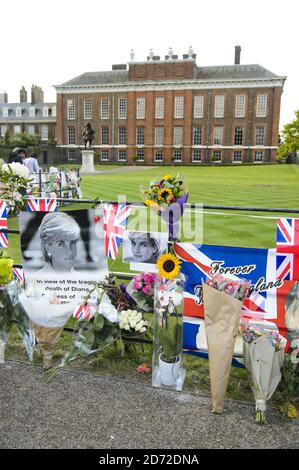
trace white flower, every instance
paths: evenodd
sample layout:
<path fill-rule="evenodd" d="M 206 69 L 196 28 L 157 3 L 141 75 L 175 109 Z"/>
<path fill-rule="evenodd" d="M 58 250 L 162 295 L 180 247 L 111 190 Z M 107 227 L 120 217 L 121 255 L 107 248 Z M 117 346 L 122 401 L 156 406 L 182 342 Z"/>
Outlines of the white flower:
<path fill-rule="evenodd" d="M 135 320 L 130 320 L 130 322 L 129 323 L 131 328 L 135 328 L 137 323 Z"/>
<path fill-rule="evenodd" d="M 169 295 L 170 299 L 175 306 L 179 305 L 182 301 L 182 294 L 178 292 L 174 291 L 171 291 Z"/>
<path fill-rule="evenodd" d="M 130 329 L 130 327 L 128 323 L 125 323 L 123 329 L 129 331 Z"/>
<path fill-rule="evenodd" d="M 107 302 L 103 302 L 99 305 L 98 310 L 98 312 L 102 315 L 108 320 L 113 323 L 119 322 L 118 321 L 119 319 L 117 310 L 110 302 L 110 304 Z"/>
<path fill-rule="evenodd" d="M 146 331 L 146 327 L 142 327 L 140 330 L 140 333 L 144 333 Z"/>

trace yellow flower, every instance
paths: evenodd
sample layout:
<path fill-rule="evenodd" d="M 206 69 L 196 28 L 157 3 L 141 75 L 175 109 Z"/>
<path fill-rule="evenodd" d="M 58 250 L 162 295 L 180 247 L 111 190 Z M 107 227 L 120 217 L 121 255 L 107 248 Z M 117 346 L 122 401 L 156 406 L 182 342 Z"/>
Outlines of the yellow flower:
<path fill-rule="evenodd" d="M 158 207 L 158 205 L 155 201 L 148 199 L 147 200 L 146 198 L 145 203 L 148 207 Z"/>
<path fill-rule="evenodd" d="M 178 276 L 180 271 L 180 267 L 181 261 L 174 255 L 170 253 L 166 253 L 168 254 L 161 255 L 159 259 L 158 260 L 156 265 L 159 271 L 160 276 L 164 277 L 168 279 L 171 279 Z"/>
<path fill-rule="evenodd" d="M 12 269 L 14 261 L 10 258 L 1 258 L 0 261 L 0 284 L 6 284 L 13 280 L 13 273 Z"/>
<path fill-rule="evenodd" d="M 168 180 L 173 178 L 172 175 L 166 175 L 162 178 L 165 180 Z"/>
<path fill-rule="evenodd" d="M 171 199 L 173 197 L 173 193 L 171 189 L 167 188 L 163 188 L 158 191 L 158 200 L 165 201 L 167 199 Z"/>
<path fill-rule="evenodd" d="M 297 410 L 295 406 L 292 404 L 288 402 L 282 406 L 281 410 L 283 413 L 285 417 L 292 418 L 297 418 L 299 415 Z"/>

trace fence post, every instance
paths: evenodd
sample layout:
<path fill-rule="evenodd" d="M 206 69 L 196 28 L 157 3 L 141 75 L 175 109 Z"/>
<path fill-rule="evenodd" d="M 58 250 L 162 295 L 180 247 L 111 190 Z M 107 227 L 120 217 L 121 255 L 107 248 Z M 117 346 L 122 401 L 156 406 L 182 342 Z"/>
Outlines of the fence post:
<path fill-rule="evenodd" d="M 43 170 L 39 169 L 39 195 L 41 198 L 42 186 L 42 182 L 41 175 L 42 171 Z"/>

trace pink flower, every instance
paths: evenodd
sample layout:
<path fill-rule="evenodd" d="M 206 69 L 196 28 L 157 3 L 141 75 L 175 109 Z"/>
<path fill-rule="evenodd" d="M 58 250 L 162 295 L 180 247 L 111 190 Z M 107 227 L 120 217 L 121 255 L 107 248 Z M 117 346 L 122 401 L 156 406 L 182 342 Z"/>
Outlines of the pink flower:
<path fill-rule="evenodd" d="M 151 290 L 151 286 L 150 285 L 146 285 L 146 286 L 142 288 L 142 290 L 146 295 L 150 294 Z"/>
<path fill-rule="evenodd" d="M 234 296 L 237 291 L 238 291 L 239 287 L 239 286 L 235 284 L 236 285 L 234 285 L 230 283 L 231 284 L 227 284 L 224 288 L 224 292 L 229 295 L 232 296 Z"/>
<path fill-rule="evenodd" d="M 136 367 L 136 371 L 140 373 L 147 373 L 151 372 L 151 367 L 144 363 Z"/>
<path fill-rule="evenodd" d="M 142 284 L 134 279 L 133 285 L 133 289 L 136 290 L 140 290 L 142 288 Z"/>

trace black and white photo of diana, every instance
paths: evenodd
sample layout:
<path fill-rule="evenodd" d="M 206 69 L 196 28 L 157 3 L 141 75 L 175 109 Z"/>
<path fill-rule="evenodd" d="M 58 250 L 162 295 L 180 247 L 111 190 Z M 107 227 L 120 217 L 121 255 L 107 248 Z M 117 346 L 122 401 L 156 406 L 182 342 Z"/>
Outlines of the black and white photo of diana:
<path fill-rule="evenodd" d="M 102 280 L 108 273 L 107 259 L 105 255 L 103 223 L 103 218 L 98 213 L 96 218 L 94 209 L 87 210 L 56 212 L 47 213 L 43 212 L 21 212 L 20 217 L 21 247 L 23 258 L 23 265 L 26 284 L 25 292 L 20 299 L 28 315 L 34 323 L 44 326 L 62 326 L 73 312 L 75 307 L 81 303 L 83 297 L 96 282 Z"/>

